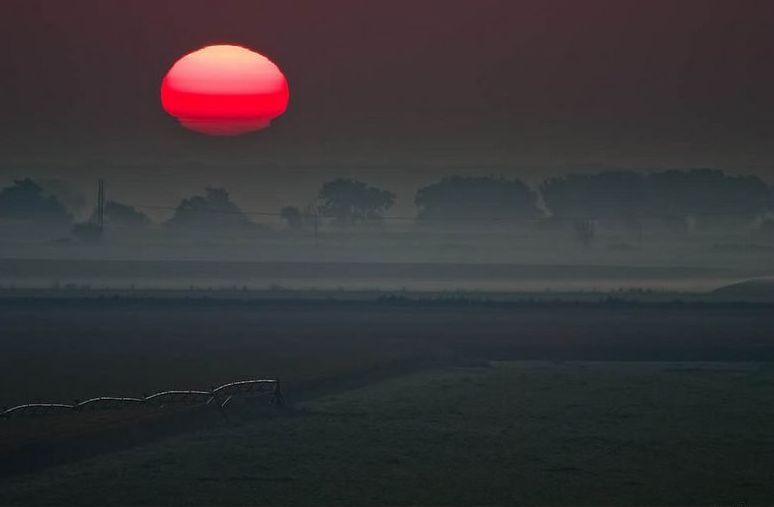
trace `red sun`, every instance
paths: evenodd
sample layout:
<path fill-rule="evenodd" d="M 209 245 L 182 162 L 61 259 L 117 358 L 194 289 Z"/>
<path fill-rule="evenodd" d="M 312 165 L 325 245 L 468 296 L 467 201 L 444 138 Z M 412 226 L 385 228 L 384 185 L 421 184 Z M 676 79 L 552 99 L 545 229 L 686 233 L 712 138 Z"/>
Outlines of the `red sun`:
<path fill-rule="evenodd" d="M 237 135 L 263 129 L 286 111 L 289 99 L 288 85 L 285 77 L 278 67 L 266 57 L 243 47 L 232 45 L 217 45 L 206 47 L 184 56 L 173 65 L 162 82 L 161 97 L 162 105 L 166 112 L 178 119 L 186 128 L 209 135 Z"/>

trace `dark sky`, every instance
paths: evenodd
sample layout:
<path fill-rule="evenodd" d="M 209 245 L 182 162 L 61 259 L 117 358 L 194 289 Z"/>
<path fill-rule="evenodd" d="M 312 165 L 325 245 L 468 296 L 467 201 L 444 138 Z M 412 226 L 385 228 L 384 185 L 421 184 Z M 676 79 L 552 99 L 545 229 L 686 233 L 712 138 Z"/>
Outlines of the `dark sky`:
<path fill-rule="evenodd" d="M 448 173 L 500 173 L 535 181 L 544 175 L 574 169 L 605 168 L 717 167 L 774 177 L 774 4 L 769 0 L 389 0 L 3 0 L 0 15 L 0 109 L 3 115 L 0 161 L 0 183 L 24 175 L 71 179 L 82 186 L 103 175 L 114 195 L 137 202 L 166 204 L 209 183 L 226 185 L 246 207 L 263 210 L 306 199 L 323 179 L 343 174 L 398 189 L 406 206 L 410 188 Z M 209 139 L 182 130 L 159 106 L 158 88 L 165 71 L 183 53 L 216 42 L 241 43 L 268 55 L 285 71 L 291 85 L 291 108 L 269 131 L 237 139 Z"/>

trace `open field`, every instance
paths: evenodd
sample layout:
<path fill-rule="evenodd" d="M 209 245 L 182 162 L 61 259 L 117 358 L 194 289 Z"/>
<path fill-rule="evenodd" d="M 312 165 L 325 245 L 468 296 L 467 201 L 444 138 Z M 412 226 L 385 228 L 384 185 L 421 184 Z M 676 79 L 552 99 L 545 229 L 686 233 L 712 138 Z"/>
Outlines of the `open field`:
<path fill-rule="evenodd" d="M 98 395 L 138 395 L 174 388 L 205 388 L 241 378 L 267 376 L 280 377 L 291 391 L 303 391 L 340 378 L 393 367 L 401 363 L 443 364 L 495 359 L 774 360 L 774 313 L 768 305 L 682 304 L 506 304 L 388 300 L 261 301 L 150 299 L 0 299 L 2 334 L 0 361 L 0 406 L 30 401 L 70 401 Z"/>
<path fill-rule="evenodd" d="M 68 259 L 0 258 L 0 287 L 48 289 L 54 288 L 109 289 L 169 289 L 180 290 L 199 289 L 264 290 L 273 287 L 301 290 L 316 289 L 324 291 L 346 290 L 473 291 L 509 292 L 532 291 L 600 291 L 636 289 L 648 289 L 661 291 L 700 292 L 758 277 L 770 276 L 773 272 L 769 252 L 762 256 L 767 263 L 755 263 L 746 258 L 734 263 L 724 262 L 708 265 L 696 264 L 692 256 L 678 257 L 667 262 L 656 262 L 626 258 L 605 265 L 599 252 L 592 251 L 580 262 L 552 262 L 548 256 L 521 263 L 512 260 L 493 263 L 469 262 L 338 262 L 329 260 L 296 262 L 260 261 L 172 260 Z"/>
<path fill-rule="evenodd" d="M 315 299 L 178 299 L 173 297 L 105 298 L 1 298 L 0 406 L 39 401 L 64 402 L 104 395 L 136 396 L 168 389 L 207 389 L 236 379 L 279 376 L 291 401 L 296 403 L 419 369 L 486 364 L 490 360 L 774 361 L 774 315 L 771 306 L 696 302 L 690 304 L 598 302 L 488 302 L 471 300 L 351 299 L 325 299 L 318 292 Z M 141 444 L 186 431 L 219 426 L 223 423 L 215 412 L 115 413 L 1 421 L 0 452 L 3 457 L 0 475 L 40 470 L 52 465 Z"/>
<path fill-rule="evenodd" d="M 0 494 L 0 503 L 92 505 L 159 504 L 372 505 L 565 505 L 569 504 L 692 505 L 769 504 L 774 496 L 774 464 L 771 398 L 774 394 L 774 367 L 769 363 L 522 362 L 494 363 L 492 367 L 446 368 L 420 372 L 301 404 L 285 417 L 275 417 L 194 434 L 8 481 Z"/>

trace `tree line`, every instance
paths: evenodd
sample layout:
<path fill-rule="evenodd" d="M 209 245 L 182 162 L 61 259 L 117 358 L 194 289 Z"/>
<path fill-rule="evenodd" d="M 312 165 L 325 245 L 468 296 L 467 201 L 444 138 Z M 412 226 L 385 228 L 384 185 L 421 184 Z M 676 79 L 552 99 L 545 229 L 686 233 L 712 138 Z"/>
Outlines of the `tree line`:
<path fill-rule="evenodd" d="M 719 170 L 697 169 L 653 172 L 609 171 L 590 174 L 571 174 L 548 178 L 534 189 L 518 178 L 494 177 L 449 176 L 418 189 L 414 197 L 417 212 L 414 216 L 398 217 L 388 215 L 396 200 L 396 193 L 357 180 L 340 178 L 324 183 L 310 205 L 304 206 L 287 206 L 275 213 L 260 213 L 279 216 L 291 230 L 317 227 L 322 222 L 340 226 L 381 223 L 386 219 L 404 219 L 427 225 L 442 221 L 454 222 L 488 220 L 499 222 L 537 220 L 548 223 L 565 221 L 573 223 L 581 234 L 586 234 L 591 222 L 611 220 L 639 228 L 646 221 L 658 221 L 665 224 L 741 224 L 765 217 L 774 210 L 774 191 L 758 177 L 746 175 L 731 175 Z M 175 207 L 171 218 L 162 224 L 166 228 L 180 230 L 200 228 L 235 229 L 254 229 L 261 226 L 235 203 L 225 189 L 209 187 L 202 194 L 185 198 Z M 56 194 L 31 179 L 21 179 L 0 191 L 0 219 L 21 219 L 49 223 L 66 224 L 73 222 L 73 214 Z M 136 207 L 108 199 L 104 210 L 105 224 L 143 229 L 151 224 L 150 218 Z"/>

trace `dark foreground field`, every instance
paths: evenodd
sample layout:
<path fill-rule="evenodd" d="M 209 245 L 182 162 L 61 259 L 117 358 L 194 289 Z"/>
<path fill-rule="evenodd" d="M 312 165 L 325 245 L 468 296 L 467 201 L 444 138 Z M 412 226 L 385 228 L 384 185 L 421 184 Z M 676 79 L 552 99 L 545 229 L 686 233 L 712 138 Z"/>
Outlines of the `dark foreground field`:
<path fill-rule="evenodd" d="M 0 503 L 73 503 L 244 503 L 295 504 L 344 503 L 461 504 L 480 503 L 700 503 L 774 499 L 766 474 L 774 467 L 769 402 L 774 396 L 774 312 L 769 305 L 705 303 L 491 303 L 458 301 L 344 300 L 76 299 L 7 298 L 0 300 L 0 405 L 42 400 L 67 402 L 97 395 L 139 395 L 172 388 L 206 388 L 233 380 L 267 376 L 281 377 L 292 407 L 283 411 L 225 421 L 214 411 L 196 411 L 0 420 Z M 492 360 L 523 361 L 515 366 L 484 367 Z"/>
<path fill-rule="evenodd" d="M 770 504 L 774 498 L 774 431 L 770 428 L 774 410 L 774 367 L 767 363 L 514 362 L 474 368 L 446 368 L 417 373 L 301 404 L 287 415 L 170 439 L 164 442 L 63 467 L 7 482 L 0 493 L 0 503 L 22 504 L 111 505 L 161 504 L 370 505 L 569 505 L 727 505 Z"/>
<path fill-rule="evenodd" d="M 692 360 L 774 360 L 774 306 L 712 303 L 683 304 L 591 303 L 498 303 L 391 300 L 317 300 L 105 299 L 6 299 L 0 299 L 0 386 L 0 406 L 38 400 L 67 402 L 97 395 L 140 395 L 170 388 L 205 388 L 242 378 L 267 376 L 280 377 L 292 392 L 306 392 L 320 386 L 408 362 L 453 363 L 495 359 Z"/>

